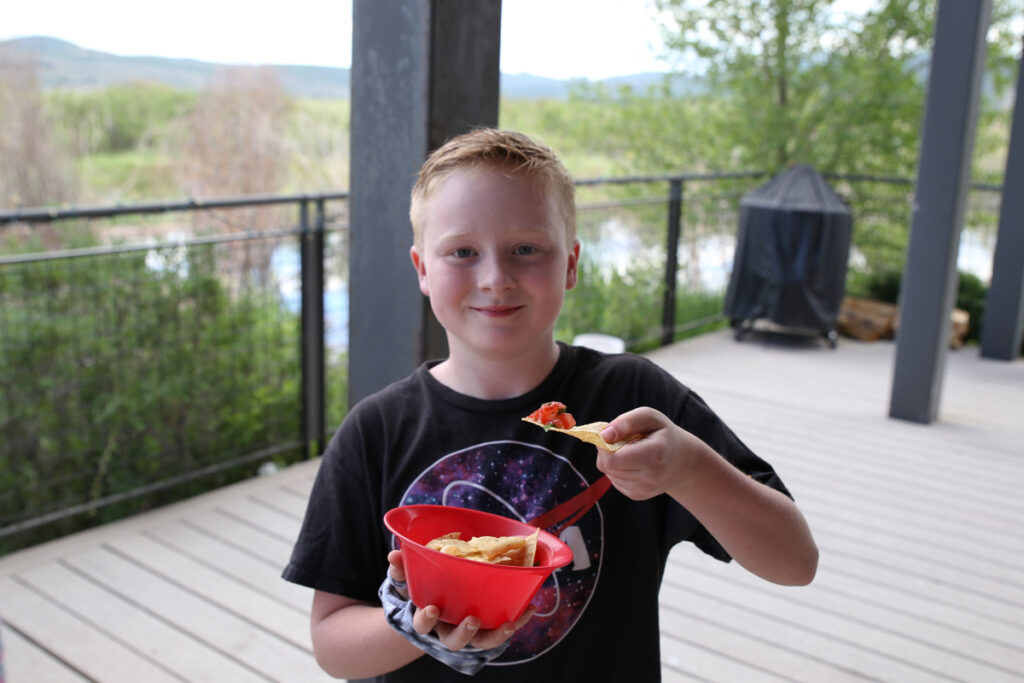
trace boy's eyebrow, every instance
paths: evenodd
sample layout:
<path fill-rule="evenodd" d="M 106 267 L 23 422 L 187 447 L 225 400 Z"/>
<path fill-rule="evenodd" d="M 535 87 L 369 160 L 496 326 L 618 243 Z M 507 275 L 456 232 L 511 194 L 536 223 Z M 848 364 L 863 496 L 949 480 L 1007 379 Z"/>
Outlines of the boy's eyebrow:
<path fill-rule="evenodd" d="M 444 241 L 465 239 L 477 235 L 473 230 L 458 230 L 456 231 L 441 231 L 437 238 Z M 509 233 L 534 233 L 547 235 L 556 232 L 545 226 L 532 226 L 507 228 L 502 232 Z"/>

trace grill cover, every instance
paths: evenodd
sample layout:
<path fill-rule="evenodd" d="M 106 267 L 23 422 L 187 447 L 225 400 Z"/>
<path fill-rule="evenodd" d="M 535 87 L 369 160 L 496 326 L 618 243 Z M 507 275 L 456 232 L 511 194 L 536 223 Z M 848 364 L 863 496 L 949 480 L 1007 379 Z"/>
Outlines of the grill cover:
<path fill-rule="evenodd" d="M 765 318 L 780 326 L 834 332 L 843 298 L 852 231 L 852 213 L 843 200 L 811 166 L 796 165 L 743 196 L 740 203 L 739 229 L 732 271 L 723 309 L 733 324 Z"/>

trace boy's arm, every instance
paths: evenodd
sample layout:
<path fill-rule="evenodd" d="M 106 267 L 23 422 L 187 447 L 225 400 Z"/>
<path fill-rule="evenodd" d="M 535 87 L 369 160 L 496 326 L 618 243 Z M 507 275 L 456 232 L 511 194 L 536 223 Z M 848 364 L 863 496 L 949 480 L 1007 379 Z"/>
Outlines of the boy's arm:
<path fill-rule="evenodd" d="M 423 652 L 400 635 L 387 623 L 383 608 L 377 605 L 322 591 L 315 591 L 311 619 L 311 629 L 314 652 L 318 663 L 326 672 L 336 677 L 365 678 L 393 671 L 421 656 Z M 443 646 L 454 651 L 471 645 L 482 650 L 496 648 L 507 640 L 532 617 L 534 609 L 530 608 L 514 623 L 510 622 L 495 629 L 481 630 L 479 618 L 469 615 L 457 626 L 439 621 L 440 611 L 436 606 L 429 605 L 413 614 L 413 629 L 421 634 L 435 633 Z M 388 554 L 389 572 L 393 580 L 404 583 L 406 579 L 401 551 L 395 550 Z M 407 599 L 403 588 L 398 592 Z"/>
<path fill-rule="evenodd" d="M 380 606 L 317 590 L 314 595 L 311 617 L 311 633 L 314 652 L 318 663 L 323 670 L 335 678 L 368 678 L 401 668 L 424 653 L 407 641 L 389 626 Z"/>
<path fill-rule="evenodd" d="M 644 438 L 613 453 L 599 449 L 597 465 L 623 494 L 638 501 L 664 492 L 669 494 L 697 518 L 709 532 L 740 565 L 766 580 L 785 585 L 807 585 L 813 578 L 817 569 L 818 551 L 806 521 L 794 502 L 784 494 L 746 476 L 699 438 L 677 426 L 661 413 L 649 408 L 641 408 L 617 417 L 601 434 L 609 442 L 622 440 L 633 434 L 643 434 Z"/>
<path fill-rule="evenodd" d="M 707 452 L 701 457 L 702 465 L 672 489 L 667 492 L 694 515 L 710 533 L 741 566 L 764 579 L 783 585 L 805 585 L 811 582 L 816 572 L 818 551 L 806 521 L 795 503 L 784 494 L 747 476 L 701 442 Z"/>

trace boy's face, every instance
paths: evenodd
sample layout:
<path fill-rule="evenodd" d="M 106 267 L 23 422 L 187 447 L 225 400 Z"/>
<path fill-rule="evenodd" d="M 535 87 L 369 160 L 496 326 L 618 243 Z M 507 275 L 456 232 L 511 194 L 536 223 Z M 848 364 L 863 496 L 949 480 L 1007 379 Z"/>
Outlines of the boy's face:
<path fill-rule="evenodd" d="M 561 309 L 566 291 L 576 285 L 579 244 L 568 244 L 567 227 L 562 223 L 553 199 L 532 178 L 487 166 L 456 171 L 442 182 L 425 205 L 421 245 L 412 247 L 411 256 L 418 275 L 421 292 L 430 297 L 431 307 L 447 333 L 452 353 L 469 352 L 486 355 L 498 353 L 507 358 L 535 349 L 550 348 L 555 321 Z"/>

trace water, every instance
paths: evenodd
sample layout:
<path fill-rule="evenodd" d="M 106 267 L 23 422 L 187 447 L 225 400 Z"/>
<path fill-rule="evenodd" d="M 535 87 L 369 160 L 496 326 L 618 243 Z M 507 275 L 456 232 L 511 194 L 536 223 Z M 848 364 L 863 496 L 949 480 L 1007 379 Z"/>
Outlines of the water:
<path fill-rule="evenodd" d="M 342 353 L 348 348 L 349 296 L 347 282 L 339 276 L 328 271 L 326 275 L 324 300 L 325 347 L 328 352 Z M 271 256 L 271 269 L 286 308 L 293 313 L 299 313 L 301 309 L 301 259 L 297 246 L 293 244 L 285 244 L 276 248 Z"/>
<path fill-rule="evenodd" d="M 665 249 L 663 245 L 645 245 L 633 227 L 615 216 L 599 224 L 596 239 L 590 240 L 582 238 L 581 258 L 598 271 L 613 272 L 623 275 L 639 267 L 663 272 L 665 262 Z M 708 235 L 695 244 L 680 244 L 677 258 L 679 283 L 682 287 L 704 291 L 725 290 L 732 270 L 735 247 L 735 235 L 726 233 Z"/>
<path fill-rule="evenodd" d="M 735 234 L 716 234 L 703 238 L 693 250 L 682 244 L 678 258 L 680 286 L 705 291 L 725 291 L 731 274 L 735 247 Z M 640 264 L 663 268 L 664 247 L 644 245 L 632 229 L 613 218 L 601 225 L 601 240 L 583 243 L 588 263 L 599 269 L 609 269 L 623 274 Z M 324 292 L 325 344 L 328 351 L 340 353 L 348 349 L 349 295 L 347 280 L 328 271 Z M 301 263 L 298 248 L 293 243 L 277 247 L 271 256 L 271 268 L 284 304 L 290 312 L 297 313 L 301 310 Z M 990 281 L 994 237 L 977 231 L 963 230 L 957 266 L 964 271 L 974 273 L 986 283 Z M 851 264 L 863 257 L 855 250 L 851 250 Z"/>

